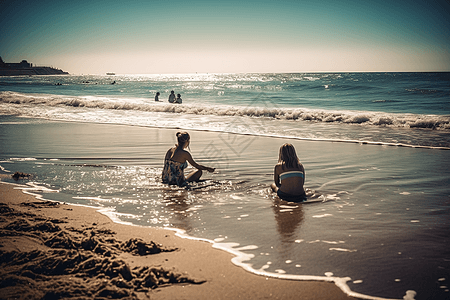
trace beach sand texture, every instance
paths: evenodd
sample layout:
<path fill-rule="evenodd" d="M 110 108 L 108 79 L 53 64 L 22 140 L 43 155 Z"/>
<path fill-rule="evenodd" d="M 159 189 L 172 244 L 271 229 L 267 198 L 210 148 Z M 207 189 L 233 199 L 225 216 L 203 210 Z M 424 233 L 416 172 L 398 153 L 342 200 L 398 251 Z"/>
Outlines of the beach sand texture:
<path fill-rule="evenodd" d="M 296 281 L 269 278 L 255 275 L 233 265 L 230 260 L 230 254 L 213 248 L 210 243 L 176 237 L 174 231 L 154 228 L 127 225 L 115 223 L 110 219 L 93 208 L 40 200 L 19 190 L 17 184 L 0 183 L 1 232 L 0 263 L 0 298 L 5 299 L 21 298 L 34 299 L 84 298 L 161 299 L 351 299 L 332 283 Z"/>

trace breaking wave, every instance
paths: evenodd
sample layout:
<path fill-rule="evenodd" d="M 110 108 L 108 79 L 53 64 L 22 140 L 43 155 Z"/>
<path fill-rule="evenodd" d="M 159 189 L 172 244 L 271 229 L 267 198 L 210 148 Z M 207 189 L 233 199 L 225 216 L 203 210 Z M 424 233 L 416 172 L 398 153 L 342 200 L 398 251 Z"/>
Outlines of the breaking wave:
<path fill-rule="evenodd" d="M 62 106 L 90 108 L 95 109 L 126 110 L 183 114 L 202 115 L 235 116 L 261 118 L 267 118 L 316 122 L 351 124 L 359 124 L 388 127 L 421 128 L 440 130 L 450 130 L 450 115 L 425 115 L 406 113 L 395 113 L 341 110 L 330 110 L 261 106 L 241 106 L 200 104 L 196 103 L 192 104 L 175 105 L 167 103 L 150 103 L 137 99 L 131 99 L 92 97 L 77 97 L 71 96 L 24 94 L 6 91 L 8 92 L 0 92 L 0 103 L 29 106 L 34 105 L 42 105 L 54 107 Z"/>

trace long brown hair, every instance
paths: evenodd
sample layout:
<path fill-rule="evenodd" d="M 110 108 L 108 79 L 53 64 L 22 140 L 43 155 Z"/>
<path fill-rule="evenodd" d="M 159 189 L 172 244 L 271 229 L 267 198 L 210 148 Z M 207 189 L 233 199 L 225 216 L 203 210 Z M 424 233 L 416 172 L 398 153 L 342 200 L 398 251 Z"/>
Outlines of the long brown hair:
<path fill-rule="evenodd" d="M 298 157 L 297 156 L 294 146 L 292 144 L 286 143 L 280 147 L 279 155 L 279 159 L 278 162 L 281 163 L 283 169 L 288 168 L 301 168 L 301 164 Z"/>

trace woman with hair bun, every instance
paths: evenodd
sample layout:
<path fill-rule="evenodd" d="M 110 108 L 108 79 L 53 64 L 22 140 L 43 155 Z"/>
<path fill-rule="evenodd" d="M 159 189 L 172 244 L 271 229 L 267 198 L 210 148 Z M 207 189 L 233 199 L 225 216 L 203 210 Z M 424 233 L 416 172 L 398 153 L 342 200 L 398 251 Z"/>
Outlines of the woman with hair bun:
<path fill-rule="evenodd" d="M 189 147 L 190 141 L 190 135 L 186 132 L 178 132 L 176 133 L 178 144 L 173 147 L 167 151 L 164 162 L 164 166 L 162 174 L 162 182 L 167 184 L 171 184 L 181 186 L 185 186 L 187 182 L 191 182 L 198 181 L 202 175 L 202 170 L 206 170 L 210 172 L 214 172 L 215 168 L 207 167 L 196 163 L 189 152 L 184 149 Z M 184 170 L 187 166 L 187 161 L 198 170 L 191 173 L 185 177 Z"/>
<path fill-rule="evenodd" d="M 299 202 L 307 200 L 305 190 L 304 191 L 305 173 L 304 168 L 297 157 L 294 146 L 287 143 L 282 145 L 279 152 L 279 159 L 277 164 L 274 169 L 274 182 L 271 186 L 272 190 L 277 193 L 278 197 L 284 200 L 294 202 Z"/>

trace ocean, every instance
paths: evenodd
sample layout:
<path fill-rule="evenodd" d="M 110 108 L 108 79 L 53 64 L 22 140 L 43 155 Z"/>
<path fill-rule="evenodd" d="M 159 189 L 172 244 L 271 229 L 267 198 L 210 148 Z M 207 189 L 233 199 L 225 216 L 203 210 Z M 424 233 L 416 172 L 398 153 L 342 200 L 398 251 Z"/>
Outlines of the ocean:
<path fill-rule="evenodd" d="M 450 184 L 450 73 L 301 73 L 295 74 L 237 74 L 32 76 L 28 77 L 0 77 L 0 168 L 2 173 L 26 172 L 32 174 L 32 179 L 26 182 L 29 189 L 47 199 L 98 207 L 117 221 L 176 229 L 188 236 L 213 242 L 214 246 L 238 254 L 233 263 L 261 275 L 300 280 L 331 280 L 339 283 L 349 294 L 370 299 L 402 299 L 408 290 L 416 293 L 415 299 L 449 299 L 450 261 Z M 160 179 L 165 152 L 176 142 L 175 133 L 182 129 L 191 134 L 191 153 L 198 163 L 218 168 L 215 173 L 204 173 L 204 180 L 188 189 L 164 186 Z M 306 184 L 311 198 L 322 202 L 307 204 L 290 203 L 279 200 L 267 190 L 273 179 L 273 167 L 277 163 L 279 147 L 286 142 L 293 143 L 306 172 Z M 166 100 L 171 90 L 181 94 L 183 104 L 171 104 Z M 154 102 L 155 92 L 161 92 L 160 102 Z"/>

